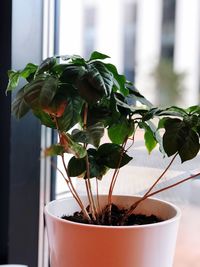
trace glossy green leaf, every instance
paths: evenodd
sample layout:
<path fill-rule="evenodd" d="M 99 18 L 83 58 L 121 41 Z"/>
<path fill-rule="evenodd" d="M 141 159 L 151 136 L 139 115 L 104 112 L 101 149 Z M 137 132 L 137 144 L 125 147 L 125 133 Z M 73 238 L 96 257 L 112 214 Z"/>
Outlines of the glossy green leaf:
<path fill-rule="evenodd" d="M 82 175 L 85 171 L 86 173 L 86 162 L 85 158 L 81 158 L 81 159 L 73 157 L 72 157 L 69 162 L 68 165 L 68 173 L 70 177 L 76 177 Z"/>
<path fill-rule="evenodd" d="M 56 58 L 54 57 L 51 57 L 47 58 L 39 65 L 38 70 L 38 74 L 39 74 L 49 71 L 56 63 Z"/>
<path fill-rule="evenodd" d="M 101 145 L 98 150 L 98 156 L 100 157 L 101 161 L 102 164 L 110 168 L 115 168 L 119 167 L 120 168 L 127 164 L 133 158 L 129 156 L 123 151 L 122 147 L 116 144 L 108 143 L 104 143 L 106 144 Z"/>
<path fill-rule="evenodd" d="M 126 78 L 125 76 L 118 73 L 117 69 L 114 65 L 109 63 L 110 64 L 105 64 L 106 68 L 113 74 L 114 79 L 114 83 L 120 92 L 125 96 L 127 96 L 129 92 L 128 88 L 126 86 Z"/>
<path fill-rule="evenodd" d="M 80 115 L 84 101 L 78 96 L 74 96 L 76 97 L 67 98 L 67 106 L 62 116 L 58 118 L 58 125 L 60 130 L 63 131 L 67 131 L 73 127 L 74 125 L 80 121 Z"/>
<path fill-rule="evenodd" d="M 155 137 L 155 133 L 153 132 L 151 128 L 148 124 L 144 122 L 140 122 L 139 125 L 139 127 L 144 129 L 145 133 L 144 134 L 145 145 L 149 153 L 149 155 L 156 146 L 157 144 L 157 141 Z"/>
<path fill-rule="evenodd" d="M 20 72 L 20 76 L 28 80 L 29 82 L 33 79 L 34 75 L 36 72 L 38 68 L 38 66 L 32 63 L 28 63 L 24 69 Z"/>
<path fill-rule="evenodd" d="M 122 117 L 122 118 L 115 123 L 111 125 L 111 126 L 108 130 L 108 135 L 110 139 L 113 143 L 120 144 L 122 144 L 125 140 L 125 139 L 133 134 L 134 130 L 134 125 L 132 121 L 128 121 L 127 119 Z"/>
<path fill-rule="evenodd" d="M 166 120 L 164 125 L 165 129 L 165 132 L 163 136 L 163 146 L 165 151 L 168 156 L 171 156 L 175 154 L 179 150 L 183 143 L 186 136 L 187 136 L 188 132 L 188 128 L 186 128 L 180 119 L 174 119 L 170 118 Z"/>
<path fill-rule="evenodd" d="M 7 86 L 6 93 L 9 91 L 10 91 L 16 88 L 19 82 L 20 74 L 20 72 L 19 71 L 15 71 L 12 70 L 8 71 L 8 73 L 9 81 Z"/>
<path fill-rule="evenodd" d="M 98 59 L 104 60 L 102 59 L 111 58 L 109 56 L 96 51 L 92 52 L 92 54 L 90 56 L 89 62 L 90 61 Z"/>
<path fill-rule="evenodd" d="M 187 136 L 186 136 L 184 141 L 185 141 L 179 149 L 178 151 L 182 162 L 193 159 L 198 153 L 200 148 L 199 140 L 199 136 L 196 133 L 196 132 L 190 129 L 188 132 Z"/>
<path fill-rule="evenodd" d="M 42 124 L 50 128 L 51 128 L 55 129 L 56 127 L 55 123 L 52 119 L 51 116 L 42 110 L 40 109 L 33 109 L 32 111 L 35 116 L 40 120 L 41 124 Z"/>
<path fill-rule="evenodd" d="M 194 105 L 196 106 L 192 106 L 186 109 L 186 112 L 193 114 L 194 113 L 200 114 L 200 106 L 198 105 Z"/>
<path fill-rule="evenodd" d="M 40 94 L 42 87 L 43 86 L 45 81 L 42 79 L 37 79 L 29 83 L 25 86 L 25 91 L 24 98 L 27 103 L 30 107 L 34 109 L 35 108 L 39 108 L 40 106 L 39 100 L 40 96 Z"/>
<path fill-rule="evenodd" d="M 22 88 L 18 91 L 14 100 L 12 103 L 12 112 L 15 116 L 18 120 L 19 119 L 25 115 L 30 109 L 29 105 L 28 105 L 24 99 L 25 91 L 25 87 Z"/>
<path fill-rule="evenodd" d="M 77 142 L 85 143 L 95 145 L 93 146 L 98 147 L 100 142 L 100 140 L 103 136 L 104 132 L 104 127 L 102 123 L 100 122 L 98 123 L 97 123 L 88 127 L 86 130 L 79 130 L 77 129 L 73 130 L 72 135 L 73 140 Z"/>
<path fill-rule="evenodd" d="M 88 65 L 88 72 L 87 77 L 89 82 L 95 89 L 96 90 L 105 94 L 108 96 L 110 95 L 112 89 L 113 83 L 113 77 L 111 73 L 107 70 L 102 62 L 94 62 Z"/>
<path fill-rule="evenodd" d="M 40 105 L 43 107 L 48 107 L 49 105 L 52 101 L 56 93 L 58 86 L 58 79 L 55 78 L 51 76 L 49 76 L 44 82 L 41 88 L 39 99 Z"/>
<path fill-rule="evenodd" d="M 199 150 L 199 137 L 197 133 L 188 126 L 182 121 L 178 119 L 174 119 L 170 118 L 165 122 L 165 132 L 163 138 L 163 143 L 164 149 L 166 152 L 168 156 L 175 155 L 173 154 L 178 153 L 180 157 L 182 162 L 189 160 L 195 157 L 197 154 Z"/>

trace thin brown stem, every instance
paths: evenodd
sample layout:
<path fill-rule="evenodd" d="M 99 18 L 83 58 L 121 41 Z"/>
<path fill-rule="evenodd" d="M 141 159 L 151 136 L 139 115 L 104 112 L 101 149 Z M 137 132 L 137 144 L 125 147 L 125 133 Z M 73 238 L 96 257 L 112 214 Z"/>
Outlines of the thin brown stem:
<path fill-rule="evenodd" d="M 91 186 L 90 177 L 90 169 L 88 155 L 86 155 L 86 186 L 88 197 L 88 198 L 90 205 L 92 216 L 95 221 L 98 213 L 97 214 L 97 209 L 95 204 L 92 190 Z M 88 105 L 86 102 L 84 107 L 83 124 L 83 129 L 86 130 L 87 128 L 87 123 L 88 109 Z M 87 147 L 86 143 L 85 145 L 85 149 Z"/>
<path fill-rule="evenodd" d="M 185 182 L 194 178 L 200 175 L 200 171 L 199 173 L 192 175 L 186 178 L 175 183 L 158 190 L 154 191 L 155 192 L 150 193 L 144 197 L 133 204 L 128 211 L 125 217 L 127 218 L 141 202 L 150 197 L 164 191 L 174 187 Z"/>
<path fill-rule="evenodd" d="M 80 198 L 74 187 L 73 183 L 70 176 L 69 175 L 67 167 L 65 162 L 64 155 L 63 153 L 61 156 L 63 165 L 67 176 L 68 178 L 68 180 L 65 179 L 66 182 L 70 190 L 70 191 L 80 207 L 86 219 L 90 222 L 91 222 L 91 219 L 89 215 Z M 60 141 L 61 140 L 61 136 L 62 136 L 60 131 L 59 128 L 57 118 L 55 115 L 54 119 L 59 136 Z M 61 171 L 61 175 L 64 177 L 65 177 L 63 173 Z"/>
<path fill-rule="evenodd" d="M 169 163 L 167 167 L 166 168 L 162 173 L 153 184 L 148 190 L 143 197 L 144 197 L 149 194 L 156 185 L 163 177 L 168 170 L 171 166 L 176 158 L 178 154 L 177 152 Z"/>
<path fill-rule="evenodd" d="M 163 191 L 167 190 L 176 186 L 185 182 L 194 178 L 198 176 L 200 176 L 200 172 L 196 174 L 195 174 L 183 179 L 183 180 L 177 182 L 171 185 L 165 187 L 156 191 L 152 192 L 152 193 L 147 195 L 146 198 L 149 197 L 150 197 Z"/>
<path fill-rule="evenodd" d="M 69 184 L 73 192 L 73 196 L 77 196 L 76 197 L 81 205 L 81 208 L 85 216 L 88 220 L 90 223 L 91 221 L 91 219 L 88 213 L 81 200 L 77 192 L 76 193 L 76 189 L 75 189 L 72 181 L 71 178 L 68 173 L 67 167 L 65 163 L 64 157 L 62 154 L 61 158 L 62 156 L 62 162 L 66 173 L 69 181 Z"/>
<path fill-rule="evenodd" d="M 99 197 L 99 189 L 98 180 L 96 177 L 96 190 L 97 202 L 98 214 L 101 214 L 100 200 Z"/>
<path fill-rule="evenodd" d="M 116 184 L 116 182 L 119 172 L 120 165 L 122 160 L 123 154 L 124 153 L 128 138 L 129 137 L 127 137 L 124 142 L 122 146 L 122 148 L 118 164 L 117 163 L 117 167 L 114 172 L 112 178 L 110 185 L 108 197 L 108 206 L 111 206 L 112 200 L 112 196 L 115 184 Z"/>

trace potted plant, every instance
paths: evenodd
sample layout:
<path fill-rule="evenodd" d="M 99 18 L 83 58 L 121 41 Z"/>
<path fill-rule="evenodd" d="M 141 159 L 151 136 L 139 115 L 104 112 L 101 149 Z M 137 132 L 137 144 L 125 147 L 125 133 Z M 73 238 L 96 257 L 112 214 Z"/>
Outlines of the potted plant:
<path fill-rule="evenodd" d="M 127 81 L 124 75 L 119 74 L 115 66 L 105 62 L 108 56 L 95 51 L 88 60 L 78 56 L 51 57 L 43 61 L 40 66 L 30 63 L 21 71 L 9 71 L 9 80 L 7 92 L 17 87 L 19 78 L 25 79 L 26 83 L 17 93 L 12 105 L 12 110 L 17 118 L 21 118 L 30 110 L 46 126 L 57 130 L 59 141 L 44 151 L 45 156 L 60 156 L 65 170 L 58 170 L 63 177 L 71 192 L 72 196 L 65 200 L 53 201 L 46 206 L 45 211 L 50 250 L 51 267 L 86 267 L 100 266 L 119 267 L 171 267 L 172 263 L 180 212 L 178 208 L 169 203 L 150 198 L 152 196 L 161 191 L 175 186 L 185 181 L 197 177 L 199 173 L 159 190 L 155 189 L 156 184 L 160 181 L 178 155 L 182 162 L 193 159 L 199 153 L 200 119 L 200 106 L 194 106 L 184 109 L 175 106 L 167 108 L 154 107 L 147 99 L 136 90 L 131 82 Z M 114 196 L 113 192 L 120 169 L 129 163 L 132 159 L 128 154 L 130 147 L 134 145 L 134 136 L 139 128 L 144 130 L 144 136 L 145 144 L 149 153 L 158 145 L 161 153 L 172 158 L 169 164 L 160 176 L 142 197 L 132 196 Z M 99 196 L 98 187 L 108 169 L 113 169 L 113 174 L 107 195 Z M 84 179 L 86 191 L 85 196 L 80 196 L 77 192 L 72 181 L 72 176 Z M 108 135 L 110 142 L 102 143 L 101 140 L 106 131 Z M 91 179 L 96 180 L 96 188 L 91 188 Z M 71 154 L 71 159 L 66 163 L 65 153 Z"/>

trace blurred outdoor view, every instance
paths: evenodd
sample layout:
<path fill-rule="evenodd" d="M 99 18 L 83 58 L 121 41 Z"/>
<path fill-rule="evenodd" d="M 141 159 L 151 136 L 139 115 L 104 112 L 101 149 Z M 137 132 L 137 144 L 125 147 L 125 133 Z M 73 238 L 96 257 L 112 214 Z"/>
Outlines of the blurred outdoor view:
<path fill-rule="evenodd" d="M 200 0 L 105 0 L 76 0 L 70 1 L 60 0 L 57 20 L 58 30 L 57 34 L 58 53 L 63 55 L 68 54 L 79 54 L 84 57 L 89 57 L 90 53 L 95 50 L 111 56 L 110 61 L 118 66 L 119 72 L 124 73 L 129 81 L 134 81 L 136 88 L 148 98 L 155 105 L 165 106 L 180 105 L 184 107 L 191 105 L 198 105 L 200 101 Z M 174 267 L 200 267 L 200 180 L 195 180 L 157 196 L 170 201 L 179 205 L 183 213 L 177 245 Z M 143 194 L 148 187 L 160 175 L 170 159 L 163 160 L 157 149 L 149 156 L 145 149 L 141 138 L 144 133 L 140 132 L 134 147 L 130 153 L 134 158 L 129 167 L 121 170 L 121 174 L 115 188 L 115 194 Z M 171 179 L 174 181 L 184 177 L 191 173 L 195 173 L 199 165 L 199 156 L 195 161 L 182 164 L 177 160 L 170 170 L 163 178 L 158 187 L 169 184 Z M 58 174 L 56 186 L 57 197 L 62 197 L 68 194 L 66 185 Z M 107 185 L 110 177 L 108 173 L 100 188 L 101 193 L 107 193 Z M 83 185 L 81 181 L 74 181 L 79 192 L 83 192 Z"/>

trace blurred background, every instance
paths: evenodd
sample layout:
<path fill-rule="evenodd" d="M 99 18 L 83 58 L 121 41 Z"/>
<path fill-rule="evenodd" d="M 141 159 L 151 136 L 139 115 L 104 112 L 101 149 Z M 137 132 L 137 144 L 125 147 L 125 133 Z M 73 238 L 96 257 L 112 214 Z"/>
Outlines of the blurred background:
<path fill-rule="evenodd" d="M 58 173 L 52 167 L 49 159 L 41 158 L 41 149 L 49 146 L 58 139 L 53 132 L 39 124 L 30 114 L 19 122 L 11 116 L 10 109 L 13 95 L 5 96 L 5 89 L 7 81 L 7 69 L 22 69 L 28 61 L 38 64 L 45 58 L 55 55 L 78 54 L 87 58 L 94 49 L 112 57 L 109 61 L 117 65 L 119 72 L 124 73 L 129 81 L 133 81 L 137 89 L 147 97 L 152 103 L 163 107 L 177 105 L 184 107 L 200 104 L 200 0 L 75 0 L 71 1 L 63 0 L 1 0 L 0 5 L 0 31 L 1 37 L 0 48 L 1 52 L 0 63 L 0 82 L 1 86 L 0 97 L 1 112 L 0 121 L 0 161 L 1 165 L 0 198 L 0 208 L 2 216 L 0 222 L 0 264 L 11 263 L 25 264 L 31 267 L 48 267 L 48 246 L 43 217 L 43 209 L 45 204 L 52 199 L 66 197 L 69 192 Z M 179 233 L 175 258 L 174 267 L 200 267 L 200 179 L 192 180 L 176 189 L 165 192 L 156 197 L 178 204 L 183 213 Z M 134 149 L 129 152 L 134 159 L 126 170 L 122 169 L 115 188 L 115 194 L 135 194 L 142 195 L 161 173 L 170 160 L 162 157 L 156 148 L 150 157 L 144 147 L 142 130 L 137 134 Z M 159 184 L 158 188 L 168 185 L 198 171 L 200 155 L 194 161 L 181 164 L 178 159 Z M 107 193 L 107 186 L 112 173 L 108 174 L 102 182 L 100 188 L 100 193 Z M 74 184 L 79 192 L 83 194 L 83 185 L 81 181 L 74 180 Z M 59 159 L 57 163 L 60 166 Z"/>
<path fill-rule="evenodd" d="M 58 8 L 59 12 L 57 34 L 57 54 L 80 54 L 87 58 L 94 49 L 111 56 L 110 61 L 118 66 L 119 71 L 125 74 L 128 80 L 133 81 L 137 89 L 142 93 L 153 103 L 162 107 L 177 105 L 184 107 L 191 105 L 198 105 L 200 101 L 200 0 L 109 0 L 105 1 L 97 0 L 82 0 L 70 1 L 60 0 Z M 198 267 L 200 260 L 200 239 L 196 236 L 200 236 L 200 200 L 199 196 L 200 182 L 196 180 L 156 196 L 179 205 L 182 209 L 183 213 L 175 258 L 174 267 Z M 150 158 L 142 141 L 142 131 L 138 136 L 134 147 L 130 152 L 134 159 L 128 168 L 122 169 L 115 190 L 115 194 L 144 194 L 145 190 L 152 184 L 169 162 L 168 158 L 163 160 L 157 149 Z M 164 177 L 158 187 L 160 188 L 170 183 L 170 179 L 177 181 L 196 170 L 199 164 L 199 157 L 194 162 L 181 165 L 178 159 L 171 169 Z M 59 174 L 57 174 L 56 193 L 57 198 L 65 196 L 67 192 Z M 107 193 L 109 180 L 112 175 L 111 171 L 100 184 L 100 192 Z M 84 184 L 80 181 L 75 180 L 76 187 L 80 193 L 84 193 Z M 195 217 L 195 221 L 189 219 Z"/>

